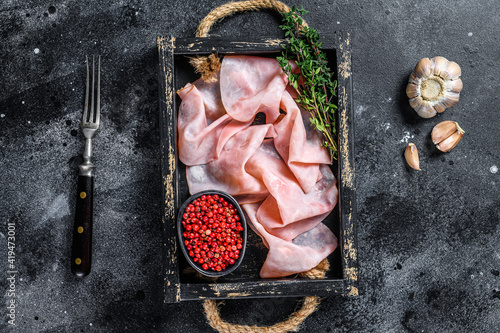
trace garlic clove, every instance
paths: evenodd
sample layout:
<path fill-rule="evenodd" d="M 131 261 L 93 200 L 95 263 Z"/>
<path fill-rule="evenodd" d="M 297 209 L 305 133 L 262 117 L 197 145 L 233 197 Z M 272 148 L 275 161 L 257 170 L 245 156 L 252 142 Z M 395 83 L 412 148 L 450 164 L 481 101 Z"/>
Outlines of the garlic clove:
<path fill-rule="evenodd" d="M 431 62 L 433 66 L 433 74 L 437 76 L 440 76 L 442 69 L 446 67 L 449 61 L 445 58 L 440 56 L 438 56 L 431 59 Z"/>
<path fill-rule="evenodd" d="M 416 110 L 419 109 L 423 101 L 423 100 L 419 95 L 418 97 L 412 98 L 409 100 L 410 106 Z"/>
<path fill-rule="evenodd" d="M 419 76 L 418 78 L 413 71 L 410 75 L 409 79 L 409 83 L 416 84 L 414 85 L 419 85 L 421 84 L 421 80 Z"/>
<path fill-rule="evenodd" d="M 420 170 L 419 163 L 419 159 L 417 147 L 412 143 L 409 143 L 405 150 L 405 158 L 407 162 L 410 167 L 416 170 Z"/>
<path fill-rule="evenodd" d="M 446 110 L 447 107 L 441 102 L 439 102 L 434 105 L 434 109 L 435 109 L 437 113 L 441 113 Z"/>
<path fill-rule="evenodd" d="M 406 93 L 409 98 L 414 98 L 418 96 L 419 94 L 418 89 L 416 84 L 410 83 L 409 83 L 406 88 Z"/>
<path fill-rule="evenodd" d="M 419 116 L 423 117 L 424 118 L 431 118 L 435 116 L 436 115 L 436 111 L 430 102 L 424 100 L 419 97 L 415 99 L 419 98 L 422 100 L 421 101 L 420 105 L 415 108 L 414 108 Z"/>
<path fill-rule="evenodd" d="M 445 89 L 452 92 L 457 93 L 461 92 L 463 88 L 463 83 L 461 79 L 459 77 L 458 79 L 445 82 Z"/>
<path fill-rule="evenodd" d="M 440 75 L 443 79 L 448 80 L 453 80 L 458 79 L 461 75 L 461 71 L 460 67 L 456 62 L 450 61 L 444 70 L 442 70 Z"/>
<path fill-rule="evenodd" d="M 457 132 L 458 128 L 459 128 L 458 123 L 451 121 L 442 121 L 435 126 L 432 131 L 431 136 L 433 143 L 436 145 L 452 135 L 453 133 Z"/>
<path fill-rule="evenodd" d="M 463 136 L 463 132 L 457 131 L 450 136 L 442 141 L 437 145 L 436 144 L 437 149 L 438 149 L 443 152 L 448 152 L 452 149 L 459 143 Z"/>
<path fill-rule="evenodd" d="M 437 112 L 440 113 L 453 106 L 458 102 L 459 98 L 459 93 L 455 93 L 450 91 L 446 91 L 443 95 L 443 99 L 438 102 L 435 103 L 434 107 Z"/>
<path fill-rule="evenodd" d="M 443 121 L 438 124 L 434 127 L 432 131 L 431 136 L 433 142 L 439 150 L 443 152 L 447 152 L 454 148 L 460 141 L 463 137 L 464 131 L 457 122 L 449 121 Z"/>
<path fill-rule="evenodd" d="M 455 105 L 459 100 L 459 93 L 449 92 L 445 92 L 443 101 L 442 101 L 444 105 L 448 108 L 449 108 Z"/>
<path fill-rule="evenodd" d="M 415 67 L 414 72 L 415 73 L 417 77 L 426 77 L 430 75 L 432 71 L 431 62 L 429 58 L 424 58 L 419 61 Z"/>

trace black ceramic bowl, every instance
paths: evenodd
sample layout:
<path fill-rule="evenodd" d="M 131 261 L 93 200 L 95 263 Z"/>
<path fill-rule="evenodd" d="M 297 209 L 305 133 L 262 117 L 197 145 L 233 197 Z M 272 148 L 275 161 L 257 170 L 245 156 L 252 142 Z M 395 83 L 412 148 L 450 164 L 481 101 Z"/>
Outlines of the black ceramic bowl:
<path fill-rule="evenodd" d="M 234 271 L 241 263 L 244 257 L 247 239 L 247 226 L 243 212 L 240 206 L 232 196 L 224 192 L 215 190 L 205 190 L 197 193 L 188 198 L 180 207 L 177 218 L 177 228 L 180 246 L 185 257 L 191 266 L 197 271 L 205 276 L 214 277 L 218 277 L 226 275 Z M 194 262 L 192 257 L 189 256 L 189 253 L 184 242 L 185 240 L 183 233 L 185 230 L 182 224 L 184 211 L 189 204 L 204 195 L 216 195 L 225 199 L 229 203 L 233 205 L 237 212 L 240 218 L 240 223 L 243 229 L 241 232 L 241 236 L 243 240 L 242 247 L 239 251 L 239 258 L 235 259 L 235 263 L 220 271 L 207 270 L 203 270 L 199 263 Z"/>

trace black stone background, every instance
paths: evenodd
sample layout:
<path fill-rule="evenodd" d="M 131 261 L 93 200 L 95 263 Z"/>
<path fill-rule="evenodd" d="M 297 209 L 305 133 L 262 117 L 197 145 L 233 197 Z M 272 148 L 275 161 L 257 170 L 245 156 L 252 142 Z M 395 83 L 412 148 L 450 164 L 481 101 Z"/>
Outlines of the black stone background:
<path fill-rule="evenodd" d="M 2 302 L 0 332 L 210 332 L 200 302 L 162 305 L 160 144 L 158 126 L 158 89 L 156 35 L 193 36 L 198 22 L 223 0 L 147 1 L 128 0 L 90 1 L 27 1 L 3 0 L 0 5 L 0 173 L 0 270 L 7 270 L 7 222 L 16 223 L 17 310 L 16 327 L 7 324 L 6 303 Z M 359 278 L 360 296 L 352 298 L 330 297 L 323 300 L 319 309 L 306 320 L 301 332 L 499 332 L 500 323 L 500 194 L 499 111 L 500 12 L 497 1 L 383 0 L 367 1 L 321 0 L 292 2 L 311 11 L 304 18 L 322 34 L 338 30 L 351 32 L 355 136 Z M 96 175 L 93 272 L 83 280 L 76 279 L 69 271 L 71 232 L 75 202 L 77 158 L 84 145 L 79 127 L 84 96 L 84 55 L 102 54 L 102 124 L 94 144 Z M 459 104 L 432 119 L 420 119 L 409 107 L 404 91 L 408 76 L 419 59 L 440 55 L 461 64 L 464 87 Z M 228 300 L 221 309 L 224 319 L 234 323 L 266 325 L 282 320 L 299 305 L 299 299 Z M 278 16 L 267 11 L 234 16 L 217 25 L 212 33 L 237 38 L 250 35 L 282 37 Z M 457 120 L 467 133 L 452 153 L 438 153 L 430 143 L 430 131 L 441 120 Z M 403 160 L 403 151 L 409 140 L 419 147 L 422 172 L 410 171 Z M 1 274 L 0 286 L 6 302 L 6 274 Z"/>

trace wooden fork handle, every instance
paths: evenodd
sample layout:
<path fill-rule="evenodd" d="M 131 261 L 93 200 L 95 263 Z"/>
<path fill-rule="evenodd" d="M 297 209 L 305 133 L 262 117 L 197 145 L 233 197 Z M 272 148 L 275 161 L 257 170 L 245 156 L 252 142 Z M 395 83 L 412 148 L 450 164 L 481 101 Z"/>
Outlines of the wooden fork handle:
<path fill-rule="evenodd" d="M 78 175 L 78 192 L 76 204 L 75 216 L 73 232 L 73 238 L 71 264 L 71 269 L 74 274 L 79 277 L 83 277 L 89 274 L 91 267 L 92 243 L 93 204 L 93 198 L 94 176 L 86 176 Z"/>

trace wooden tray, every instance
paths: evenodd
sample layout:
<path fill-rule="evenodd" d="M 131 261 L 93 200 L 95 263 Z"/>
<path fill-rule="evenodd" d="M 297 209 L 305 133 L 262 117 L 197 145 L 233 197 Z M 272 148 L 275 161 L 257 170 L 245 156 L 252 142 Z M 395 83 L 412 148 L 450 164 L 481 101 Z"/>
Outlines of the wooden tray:
<path fill-rule="evenodd" d="M 221 56 L 225 54 L 249 54 L 275 57 L 280 53 L 287 40 L 270 38 L 254 38 L 250 40 L 234 40 L 216 37 L 200 38 L 186 38 L 158 37 L 159 66 L 161 157 L 163 215 L 162 220 L 163 231 L 164 273 L 164 302 L 173 303 L 187 300 L 298 296 L 325 296 L 333 294 L 358 295 L 357 283 L 358 277 L 355 220 L 355 177 L 353 143 L 352 85 L 350 40 L 349 35 L 344 37 L 337 33 L 323 37 L 323 49 L 327 54 L 329 65 L 336 72 L 338 83 L 338 140 L 339 154 L 338 161 L 332 166 L 332 170 L 337 178 L 339 190 L 339 201 L 335 209 L 327 218 L 325 222 L 339 239 L 339 247 L 328 257 L 331 267 L 325 279 L 319 280 L 297 277 L 274 279 L 261 279 L 258 274 L 268 252 L 259 236 L 249 230 L 248 242 L 245 257 L 239 268 L 231 274 L 215 281 L 204 278 L 190 267 L 180 251 L 175 221 L 180 204 L 189 197 L 185 174 L 185 167 L 177 158 L 177 112 L 180 102 L 175 93 L 188 82 L 192 82 L 198 78 L 186 57 L 216 52 Z"/>

